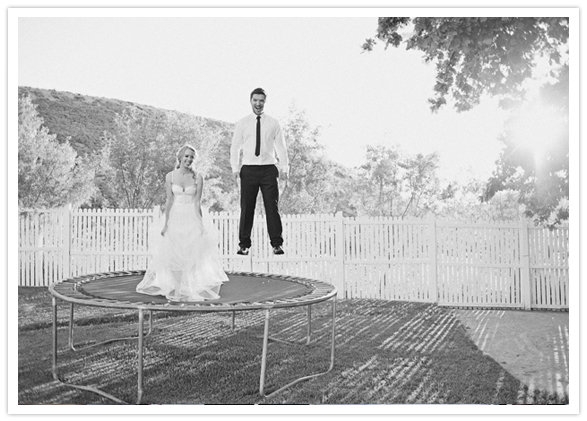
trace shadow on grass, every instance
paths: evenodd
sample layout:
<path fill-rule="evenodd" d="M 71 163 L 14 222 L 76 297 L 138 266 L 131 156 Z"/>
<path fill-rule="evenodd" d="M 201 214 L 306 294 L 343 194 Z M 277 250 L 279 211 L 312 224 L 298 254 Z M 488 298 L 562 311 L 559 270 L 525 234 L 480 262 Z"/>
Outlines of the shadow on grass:
<path fill-rule="evenodd" d="M 566 404 L 569 398 L 537 391 L 530 395 L 527 388 L 492 359 L 479 350 L 467 335 L 463 326 L 449 309 L 427 304 L 370 300 L 340 300 L 337 311 L 335 365 L 331 372 L 311 380 L 299 383 L 272 398 L 264 399 L 258 394 L 263 330 L 263 312 L 237 312 L 237 331 L 230 331 L 230 314 L 214 313 L 178 315 L 155 314 L 153 334 L 145 340 L 143 403 L 150 404 L 521 404 Z M 54 381 L 51 375 L 51 329 L 44 321 L 50 296 L 36 293 L 19 302 L 24 309 L 19 317 L 19 404 L 111 404 L 112 402 L 94 394 L 66 387 Z M 136 341 L 118 342 L 77 353 L 66 349 L 67 327 L 59 328 L 59 374 L 65 381 L 98 387 L 128 402 L 135 402 L 137 388 Z M 308 346 L 294 346 L 271 342 L 268 351 L 266 389 L 268 393 L 297 378 L 326 370 L 330 362 L 330 304 L 314 305 L 312 321 L 313 343 Z M 76 316 L 77 338 L 82 344 L 134 333 L 136 316 L 118 311 L 82 308 Z M 306 330 L 306 309 L 272 310 L 270 333 L 286 340 L 303 340 Z M 65 327 L 68 314 L 63 304 L 60 308 L 59 323 Z"/>

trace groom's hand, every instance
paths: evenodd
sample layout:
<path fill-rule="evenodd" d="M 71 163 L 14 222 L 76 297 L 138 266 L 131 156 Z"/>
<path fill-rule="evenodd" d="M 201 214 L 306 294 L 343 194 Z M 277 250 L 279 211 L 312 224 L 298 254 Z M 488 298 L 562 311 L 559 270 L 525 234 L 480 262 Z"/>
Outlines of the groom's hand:
<path fill-rule="evenodd" d="M 239 174 L 238 172 L 234 172 L 233 175 L 236 187 L 238 188 L 239 186 Z"/>

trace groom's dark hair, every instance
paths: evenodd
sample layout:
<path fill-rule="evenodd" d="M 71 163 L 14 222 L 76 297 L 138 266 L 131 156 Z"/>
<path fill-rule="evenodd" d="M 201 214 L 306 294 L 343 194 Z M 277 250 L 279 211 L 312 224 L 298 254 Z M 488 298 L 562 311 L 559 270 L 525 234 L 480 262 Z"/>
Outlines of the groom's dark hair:
<path fill-rule="evenodd" d="M 253 95 L 257 94 L 261 94 L 265 96 L 265 97 L 267 96 L 263 88 L 257 88 L 253 90 L 250 95 L 250 99 L 252 99 Z"/>

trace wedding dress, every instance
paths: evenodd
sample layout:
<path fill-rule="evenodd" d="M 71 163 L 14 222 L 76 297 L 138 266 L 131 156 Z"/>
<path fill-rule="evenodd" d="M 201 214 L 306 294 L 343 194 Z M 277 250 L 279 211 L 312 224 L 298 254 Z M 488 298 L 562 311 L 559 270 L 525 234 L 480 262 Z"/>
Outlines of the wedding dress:
<path fill-rule="evenodd" d="M 172 177 L 172 192 L 174 196 L 174 200 L 170 210 L 167 229 L 162 237 L 161 232 L 164 225 L 164 216 L 160 225 L 151 233 L 152 239 L 152 262 L 145 274 L 144 278 L 136 287 L 137 292 L 152 295 L 162 295 L 172 301 L 198 301 L 220 298 L 219 293 L 222 283 L 228 281 L 228 277 L 224 271 L 219 256 L 216 230 L 207 214 L 200 216 L 195 207 L 196 185 L 184 187 L 173 183 Z"/>

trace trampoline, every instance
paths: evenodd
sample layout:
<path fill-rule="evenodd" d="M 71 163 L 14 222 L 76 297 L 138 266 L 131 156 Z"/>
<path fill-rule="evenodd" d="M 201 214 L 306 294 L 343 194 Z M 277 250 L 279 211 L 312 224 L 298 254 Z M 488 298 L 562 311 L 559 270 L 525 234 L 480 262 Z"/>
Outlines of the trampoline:
<path fill-rule="evenodd" d="M 259 393 L 264 398 L 270 397 L 301 381 L 324 375 L 332 370 L 334 363 L 335 338 L 336 298 L 337 291 L 334 286 L 325 282 L 297 277 L 267 274 L 242 272 L 227 272 L 230 281 L 222 285 L 219 299 L 194 302 L 181 302 L 171 301 L 162 296 L 150 296 L 135 292 L 136 285 L 144 278 L 145 270 L 135 271 L 113 272 L 87 275 L 52 283 L 49 287 L 49 291 L 52 296 L 53 316 L 53 353 L 52 370 L 54 379 L 64 385 L 93 392 L 119 403 L 129 403 L 94 387 L 69 383 L 61 381 L 58 376 L 57 353 L 58 344 L 57 333 L 57 301 L 61 300 L 70 303 L 68 342 L 71 350 L 77 351 L 120 340 L 138 340 L 137 355 L 137 404 L 141 403 L 143 392 L 143 362 L 144 338 L 152 332 L 152 311 L 187 312 L 232 312 L 232 332 L 235 327 L 235 313 L 239 311 L 264 310 L 265 314 Z M 331 300 L 332 310 L 331 314 L 330 365 L 326 371 L 302 377 L 290 382 L 269 394 L 265 394 L 265 379 L 267 363 L 267 352 L 269 340 L 292 344 L 296 343 L 269 336 L 270 310 L 291 307 L 307 307 L 307 325 L 305 345 L 311 344 L 311 305 Z M 138 312 L 138 334 L 135 336 L 111 339 L 81 348 L 76 347 L 73 339 L 74 307 L 76 305 L 134 310 Z M 144 327 L 145 312 L 149 312 L 149 330 L 145 334 Z"/>

